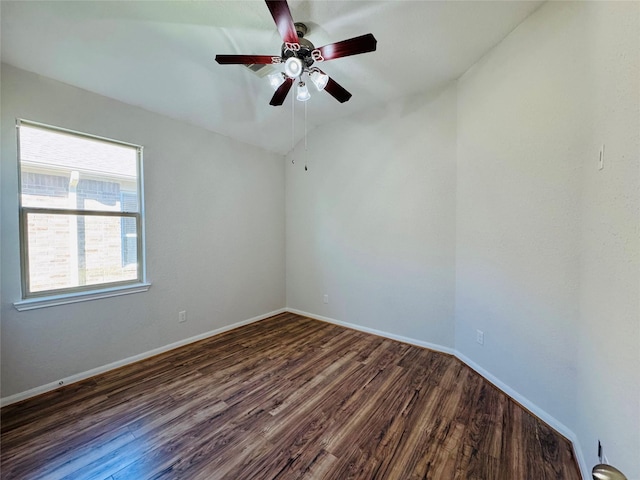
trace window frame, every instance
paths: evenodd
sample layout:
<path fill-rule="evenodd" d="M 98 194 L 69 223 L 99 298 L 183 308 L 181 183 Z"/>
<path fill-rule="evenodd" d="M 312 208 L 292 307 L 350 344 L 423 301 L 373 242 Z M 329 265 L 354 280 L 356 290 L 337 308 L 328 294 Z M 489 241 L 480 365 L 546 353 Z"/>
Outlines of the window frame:
<path fill-rule="evenodd" d="M 19 310 L 23 310 L 108 297 L 148 290 L 150 286 L 146 278 L 146 269 L 144 212 L 143 146 L 24 119 L 16 119 L 16 128 L 18 179 L 18 201 L 21 291 L 21 301 L 15 302 L 14 306 Z M 22 199 L 22 163 L 20 129 L 22 125 L 34 127 L 132 148 L 136 149 L 136 160 L 137 212 L 47 207 L 24 207 Z M 29 242 L 29 229 L 28 218 L 30 214 L 113 217 L 122 219 L 134 217 L 136 224 L 136 251 L 138 260 L 135 279 L 45 290 L 34 292 L 30 290 Z"/>
<path fill-rule="evenodd" d="M 128 244 L 129 233 L 127 230 L 128 228 L 125 219 L 130 217 L 121 217 L 121 239 L 122 245 L 121 258 L 122 266 L 124 267 L 130 263 L 127 262 Z M 120 196 L 121 205 L 126 205 L 128 201 L 125 197 L 133 195 L 129 192 L 121 191 Z M 137 227 L 135 235 L 136 235 L 136 259 L 139 258 L 140 253 L 138 247 L 138 239 L 141 235 L 140 228 Z M 136 222 L 136 226 L 140 225 L 140 218 Z M 137 195 L 136 198 L 137 201 Z"/>

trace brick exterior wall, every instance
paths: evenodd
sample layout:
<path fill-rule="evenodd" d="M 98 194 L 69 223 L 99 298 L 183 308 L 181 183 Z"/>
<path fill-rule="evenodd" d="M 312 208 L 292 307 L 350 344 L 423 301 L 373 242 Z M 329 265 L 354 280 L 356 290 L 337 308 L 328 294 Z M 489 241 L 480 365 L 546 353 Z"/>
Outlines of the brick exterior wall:
<path fill-rule="evenodd" d="M 39 214 L 31 214 L 28 218 L 28 242 L 30 265 L 30 290 L 34 292 L 136 279 L 137 273 L 135 242 L 125 242 L 124 248 L 129 250 L 123 252 L 122 218 L 87 216 Z M 22 197 L 23 207 L 84 208 L 103 211 L 121 211 L 121 183 L 81 178 L 76 187 L 76 206 L 70 205 L 69 176 L 22 171 Z M 71 258 L 77 244 L 77 257 Z M 73 273 L 77 263 L 77 274 Z M 130 262 L 123 264 L 123 259 Z M 133 221 L 126 219 L 129 224 Z"/>

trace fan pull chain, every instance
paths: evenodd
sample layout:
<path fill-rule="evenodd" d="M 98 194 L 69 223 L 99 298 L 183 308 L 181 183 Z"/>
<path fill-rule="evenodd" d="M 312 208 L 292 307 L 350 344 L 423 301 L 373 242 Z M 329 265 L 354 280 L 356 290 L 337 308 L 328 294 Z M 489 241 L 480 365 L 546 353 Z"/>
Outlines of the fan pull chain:
<path fill-rule="evenodd" d="M 292 129 L 291 142 L 292 164 L 296 165 L 295 164 L 295 148 L 294 150 L 295 144 L 295 101 L 293 97 L 292 97 L 291 101 L 292 107 Z"/>
<path fill-rule="evenodd" d="M 305 171 L 307 171 L 308 170 L 307 165 L 307 157 L 308 159 L 307 150 L 307 107 L 308 101 L 304 103 L 304 116 L 305 114 L 304 123 L 304 139 L 305 159 Z"/>

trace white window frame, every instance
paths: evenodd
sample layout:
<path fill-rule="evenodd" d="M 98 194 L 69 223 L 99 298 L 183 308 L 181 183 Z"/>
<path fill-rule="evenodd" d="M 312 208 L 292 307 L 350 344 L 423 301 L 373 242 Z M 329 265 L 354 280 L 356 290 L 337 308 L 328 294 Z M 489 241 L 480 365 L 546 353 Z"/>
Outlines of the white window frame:
<path fill-rule="evenodd" d="M 146 268 L 144 212 L 143 146 L 138 145 L 23 119 L 16 119 L 18 158 L 18 190 L 21 282 L 22 300 L 14 303 L 15 308 L 20 311 L 91 300 L 147 291 L 150 286 L 146 277 Z M 20 125 L 31 126 L 81 137 L 133 148 L 137 150 L 137 182 L 138 212 L 117 212 L 86 209 L 75 209 L 28 207 L 22 206 L 22 159 L 20 151 Z M 28 225 L 27 216 L 32 213 L 86 216 L 99 216 L 123 218 L 135 218 L 137 227 L 137 252 L 138 266 L 136 279 L 33 292 L 30 291 L 29 280 Z"/>

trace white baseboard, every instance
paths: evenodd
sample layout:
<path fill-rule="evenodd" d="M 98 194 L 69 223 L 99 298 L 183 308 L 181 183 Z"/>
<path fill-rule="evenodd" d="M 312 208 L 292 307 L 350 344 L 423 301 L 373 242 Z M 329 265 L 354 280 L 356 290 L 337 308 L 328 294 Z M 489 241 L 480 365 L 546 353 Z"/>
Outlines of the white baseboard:
<path fill-rule="evenodd" d="M 405 343 L 422 347 L 448 354 L 455 355 L 455 350 L 451 348 L 402 336 L 379 330 L 326 317 L 294 309 L 288 308 L 285 311 L 292 313 L 333 324 L 359 331 L 399 341 Z"/>
<path fill-rule="evenodd" d="M 592 480 L 592 473 L 587 464 L 584 456 L 579 442 L 576 435 L 572 434 L 569 438 L 573 445 L 573 449 L 583 480 Z"/>
<path fill-rule="evenodd" d="M 229 325 L 222 327 L 188 338 L 133 356 L 105 365 L 69 376 L 58 381 L 39 386 L 23 392 L 6 397 L 0 399 L 0 408 L 38 395 L 39 395 L 73 383 L 78 382 L 123 366 L 128 365 L 188 344 L 246 325 L 256 322 L 287 311 L 283 308 L 277 310 Z"/>
<path fill-rule="evenodd" d="M 456 351 L 455 356 L 464 363 L 506 394 L 522 406 L 566 438 L 572 443 L 575 457 L 582 474 L 583 479 L 591 479 L 591 474 L 586 465 L 586 463 L 576 435 L 572 430 L 522 395 L 496 377 L 478 364 L 461 353 Z"/>
<path fill-rule="evenodd" d="M 60 381 L 44 385 L 0 399 L 0 406 L 6 406 L 56 389 L 63 385 L 72 384 L 111 370 L 133 363 L 230 330 L 262 320 L 281 313 L 288 312 L 367 333 L 453 355 L 468 366 L 572 442 L 577 461 L 584 480 L 589 479 L 591 475 L 586 463 L 576 435 L 567 427 L 563 424 L 476 363 L 455 349 L 378 330 L 291 308 L 283 308 L 271 312 L 216 329 L 191 337 L 121 360 L 64 378 Z"/>
<path fill-rule="evenodd" d="M 456 352 L 456 357 L 491 383 L 532 413 L 564 436 L 568 438 L 574 433 L 563 424 L 523 396 L 472 360 L 460 352 Z"/>
<path fill-rule="evenodd" d="M 370 328 L 290 308 L 286 308 L 286 311 L 307 317 L 357 330 L 414 345 L 453 355 L 503 392 L 550 426 L 572 443 L 577 462 L 584 480 L 591 479 L 591 473 L 587 466 L 577 438 L 574 432 L 552 416 L 472 360 L 455 349 L 414 339 L 409 338 Z"/>

